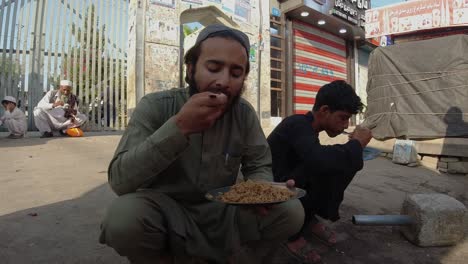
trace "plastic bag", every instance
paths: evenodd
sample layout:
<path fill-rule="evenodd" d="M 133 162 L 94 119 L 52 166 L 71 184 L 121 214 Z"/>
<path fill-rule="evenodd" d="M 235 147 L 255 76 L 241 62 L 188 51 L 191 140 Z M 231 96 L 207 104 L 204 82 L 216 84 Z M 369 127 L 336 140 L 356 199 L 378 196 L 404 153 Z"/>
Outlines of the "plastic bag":
<path fill-rule="evenodd" d="M 79 128 L 69 128 L 66 130 L 66 134 L 71 137 L 82 137 L 84 135 L 83 131 Z"/>
<path fill-rule="evenodd" d="M 379 157 L 381 152 L 377 149 L 369 147 L 365 147 L 363 151 L 363 160 L 365 161 L 375 159 L 375 158 Z"/>
<path fill-rule="evenodd" d="M 417 150 L 416 152 L 414 141 L 410 140 L 399 140 L 397 139 L 394 146 L 393 151 L 393 157 L 392 161 L 393 163 L 402 164 L 408 164 L 417 162 Z"/>

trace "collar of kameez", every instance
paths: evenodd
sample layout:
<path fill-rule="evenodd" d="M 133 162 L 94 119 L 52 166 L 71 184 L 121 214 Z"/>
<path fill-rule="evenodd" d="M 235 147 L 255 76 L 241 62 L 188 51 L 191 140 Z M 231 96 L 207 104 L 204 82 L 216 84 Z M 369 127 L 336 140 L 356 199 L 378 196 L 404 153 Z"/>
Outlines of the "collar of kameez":
<path fill-rule="evenodd" d="M 314 121 L 314 117 L 312 111 L 308 111 L 305 115 L 307 119 L 310 123 L 312 125 Z M 319 132 L 315 131 L 315 128 L 314 130 L 315 133 L 318 137 Z"/>

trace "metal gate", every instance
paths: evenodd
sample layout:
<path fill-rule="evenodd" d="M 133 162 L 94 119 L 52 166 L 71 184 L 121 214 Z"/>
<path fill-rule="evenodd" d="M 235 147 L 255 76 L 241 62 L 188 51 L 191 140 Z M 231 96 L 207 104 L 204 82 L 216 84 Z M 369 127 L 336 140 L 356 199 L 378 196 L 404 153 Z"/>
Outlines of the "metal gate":
<path fill-rule="evenodd" d="M 34 130 L 33 109 L 48 90 L 57 89 L 60 79 L 67 79 L 73 81 L 73 92 L 78 96 L 80 112 L 87 114 L 89 119 L 86 129 L 95 130 L 124 129 L 127 123 L 126 92 L 126 76 L 127 52 L 126 46 L 128 35 L 128 12 L 129 0 L 0 0 L 0 98 L 9 95 L 16 97 L 20 102 L 20 108 L 27 114 L 29 130 Z"/>

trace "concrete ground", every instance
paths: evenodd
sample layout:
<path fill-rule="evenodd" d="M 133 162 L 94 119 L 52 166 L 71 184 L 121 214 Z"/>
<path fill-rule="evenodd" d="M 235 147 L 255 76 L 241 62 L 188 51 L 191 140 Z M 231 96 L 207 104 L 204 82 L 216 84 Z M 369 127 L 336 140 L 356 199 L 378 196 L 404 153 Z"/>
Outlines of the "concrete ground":
<path fill-rule="evenodd" d="M 5 139 L 6 133 L 0 133 L 0 170 L 0 264 L 55 263 L 128 263 L 112 250 L 98 243 L 99 225 L 107 207 L 115 196 L 107 184 L 107 167 L 120 138 L 120 133 L 86 133 L 86 137 L 79 138 L 56 137 L 48 139 L 40 139 L 38 133 L 30 133 L 27 138 L 16 140 Z M 365 162 L 365 167 L 356 177 L 347 191 L 341 210 L 342 220 L 332 225 L 338 232 L 338 246 L 323 253 L 323 263 L 338 263 L 361 264 L 375 263 L 428 264 L 433 263 L 456 264 L 467 263 L 468 255 L 468 239 L 454 247 L 420 248 L 409 243 L 401 236 L 396 228 L 384 227 L 353 226 L 350 220 L 353 214 L 398 214 L 405 194 L 438 192 L 450 195 L 468 206 L 468 177 L 442 174 L 421 167 L 411 168 L 394 164 L 385 158 L 379 158 Z"/>

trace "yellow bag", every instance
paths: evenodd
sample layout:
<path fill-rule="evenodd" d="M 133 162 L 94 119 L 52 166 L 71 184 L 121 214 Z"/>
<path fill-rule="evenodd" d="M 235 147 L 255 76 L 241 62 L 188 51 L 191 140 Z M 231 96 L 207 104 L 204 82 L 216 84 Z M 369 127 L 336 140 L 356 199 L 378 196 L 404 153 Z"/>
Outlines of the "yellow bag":
<path fill-rule="evenodd" d="M 66 134 L 71 137 L 82 137 L 84 135 L 83 131 L 79 128 L 70 128 L 66 130 Z"/>

